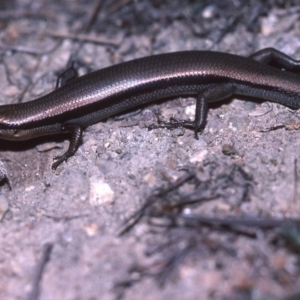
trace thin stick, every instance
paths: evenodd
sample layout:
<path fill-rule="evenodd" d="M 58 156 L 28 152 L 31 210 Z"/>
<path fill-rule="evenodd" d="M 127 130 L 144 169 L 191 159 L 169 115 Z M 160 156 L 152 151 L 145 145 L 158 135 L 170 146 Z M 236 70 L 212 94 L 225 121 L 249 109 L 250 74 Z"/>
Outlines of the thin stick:
<path fill-rule="evenodd" d="M 0 19 L 19 19 L 28 18 L 26 17 L 32 18 L 30 17 L 37 19 L 37 18 L 44 19 L 53 19 L 55 20 L 57 16 L 55 14 L 47 12 L 39 12 L 39 13 L 29 10 L 8 10 L 6 11 L 0 11 Z"/>
<path fill-rule="evenodd" d="M 80 41 L 84 41 L 93 43 L 98 44 L 102 44 L 114 46 L 119 46 L 119 45 L 121 42 L 121 40 L 113 40 L 109 39 L 101 38 L 94 36 L 82 34 L 81 34 L 61 33 L 52 31 L 44 31 L 42 34 L 50 36 L 55 38 L 66 39 L 71 39 Z"/>
<path fill-rule="evenodd" d="M 0 45 L 0 49 L 7 51 L 9 50 L 12 51 L 24 53 L 35 55 L 42 55 L 50 53 L 56 49 L 58 45 L 56 45 L 50 49 L 49 50 L 41 51 L 31 48 L 24 46 L 14 46 L 4 45 Z"/>
<path fill-rule="evenodd" d="M 53 246 L 53 244 L 46 244 L 43 249 L 42 256 L 36 268 L 35 274 L 33 280 L 32 289 L 30 293 L 27 298 L 27 300 L 37 300 L 39 296 L 40 290 L 40 282 L 42 278 L 43 272 L 46 265 L 49 260 L 50 256 Z"/>
<path fill-rule="evenodd" d="M 92 26 L 95 22 L 97 18 L 97 16 L 100 10 L 102 3 L 103 5 L 103 0 L 99 0 L 94 4 L 96 5 L 92 8 L 90 16 L 89 16 L 87 24 L 84 27 L 82 31 L 87 33 L 90 32 Z"/>
<path fill-rule="evenodd" d="M 118 10 L 132 1 L 133 0 L 120 0 L 120 1 L 110 6 L 107 10 L 107 14 L 110 14 Z"/>
<path fill-rule="evenodd" d="M 227 226 L 236 226 L 257 227 L 263 229 L 280 227 L 286 225 L 300 225 L 300 219 L 276 219 L 243 217 L 236 217 L 218 218 L 200 215 L 191 216 L 177 215 L 178 218 L 182 219 L 187 222 L 200 223 L 198 224 L 204 223 L 212 225 Z"/>
<path fill-rule="evenodd" d="M 296 206 L 298 203 L 298 177 L 297 164 L 297 160 L 295 157 L 294 164 L 294 194 L 293 201 Z"/>

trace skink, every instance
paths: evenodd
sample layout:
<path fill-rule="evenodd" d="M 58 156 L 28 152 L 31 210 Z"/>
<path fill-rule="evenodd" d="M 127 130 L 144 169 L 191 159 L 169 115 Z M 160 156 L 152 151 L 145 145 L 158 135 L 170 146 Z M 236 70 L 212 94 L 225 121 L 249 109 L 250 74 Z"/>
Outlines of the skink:
<path fill-rule="evenodd" d="M 179 125 L 193 127 L 196 138 L 198 133 L 205 125 L 209 102 L 220 101 L 233 96 L 243 95 L 273 101 L 294 108 L 300 108 L 300 76 L 295 73 L 300 71 L 300 62 L 272 48 L 268 48 L 259 51 L 248 57 L 243 57 L 225 53 L 205 51 L 192 51 L 169 53 L 151 56 L 122 63 L 93 72 L 68 82 L 61 87 L 46 95 L 34 100 L 23 103 L 0 106 L 0 139 L 15 140 L 26 140 L 45 135 L 65 133 L 71 133 L 70 144 L 67 152 L 60 156 L 53 158 L 57 161 L 51 167 L 55 168 L 74 154 L 79 146 L 83 129 L 92 124 L 135 107 L 160 99 L 183 95 L 188 96 L 192 95 L 196 97 L 196 107 L 195 120 L 178 122 Z"/>

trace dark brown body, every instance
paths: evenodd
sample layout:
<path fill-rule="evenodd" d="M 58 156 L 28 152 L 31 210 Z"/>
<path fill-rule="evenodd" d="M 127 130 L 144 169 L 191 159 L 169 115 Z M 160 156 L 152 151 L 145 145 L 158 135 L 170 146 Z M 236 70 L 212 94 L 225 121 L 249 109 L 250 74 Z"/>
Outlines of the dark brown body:
<path fill-rule="evenodd" d="M 58 133 L 69 132 L 73 133 L 74 147 L 65 156 L 60 158 L 60 162 L 74 153 L 83 128 L 111 116 L 152 101 L 166 97 L 182 95 L 194 95 L 198 97 L 195 124 L 195 131 L 199 130 L 205 122 L 207 103 L 222 100 L 233 95 L 243 95 L 272 101 L 296 108 L 300 108 L 300 76 L 290 71 L 299 70 L 299 62 L 273 49 L 265 49 L 249 58 L 217 52 L 197 51 L 171 53 L 147 57 L 123 63 L 96 71 L 69 82 L 60 88 L 38 99 L 25 103 L 0 106 L 0 138 L 16 140 L 28 139 L 38 136 Z M 287 72 L 267 64 L 272 61 L 280 67 L 286 67 Z"/>

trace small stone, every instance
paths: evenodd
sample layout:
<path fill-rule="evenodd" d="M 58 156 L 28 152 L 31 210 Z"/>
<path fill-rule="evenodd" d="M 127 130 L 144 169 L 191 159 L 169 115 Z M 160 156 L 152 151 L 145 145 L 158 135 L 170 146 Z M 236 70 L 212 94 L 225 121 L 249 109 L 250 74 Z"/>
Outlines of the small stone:
<path fill-rule="evenodd" d="M 99 229 L 97 224 L 96 223 L 92 223 L 87 225 L 84 227 L 86 233 L 89 237 L 93 237 L 94 236 L 97 234 Z"/>
<path fill-rule="evenodd" d="M 222 147 L 222 152 L 224 155 L 228 155 L 228 156 L 236 154 L 236 150 L 235 149 L 232 145 L 226 144 L 225 143 Z"/>
<path fill-rule="evenodd" d="M 172 131 L 172 135 L 175 136 L 183 136 L 185 132 L 185 129 L 182 127 L 178 127 L 180 128 L 177 128 L 173 130 Z"/>
<path fill-rule="evenodd" d="M 212 4 L 211 4 L 207 6 L 203 9 L 202 13 L 202 17 L 206 19 L 210 19 L 214 17 L 216 14 L 218 10 L 216 5 Z"/>
<path fill-rule="evenodd" d="M 15 97 L 13 96 L 19 95 L 20 91 L 16 86 L 12 85 L 9 86 L 4 89 L 4 95 L 10 97 Z"/>
<path fill-rule="evenodd" d="M 156 178 L 152 172 L 148 172 L 143 178 L 144 182 L 145 182 L 150 186 L 154 186 L 156 182 Z"/>
<path fill-rule="evenodd" d="M 105 204 L 113 203 L 114 201 L 114 193 L 110 186 L 106 183 L 98 180 L 93 180 L 91 177 L 90 188 L 90 194 L 89 201 L 92 206 L 99 206 Z"/>
<path fill-rule="evenodd" d="M 205 158 L 208 153 L 209 152 L 205 149 L 201 149 L 203 150 L 197 152 L 191 156 L 189 160 L 191 164 L 192 163 L 201 163 Z"/>

